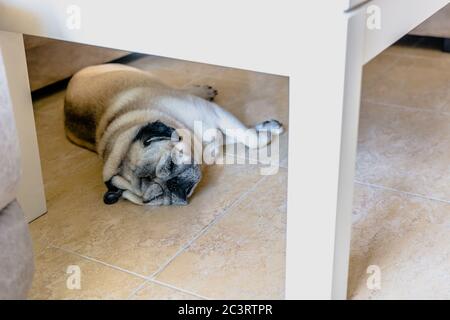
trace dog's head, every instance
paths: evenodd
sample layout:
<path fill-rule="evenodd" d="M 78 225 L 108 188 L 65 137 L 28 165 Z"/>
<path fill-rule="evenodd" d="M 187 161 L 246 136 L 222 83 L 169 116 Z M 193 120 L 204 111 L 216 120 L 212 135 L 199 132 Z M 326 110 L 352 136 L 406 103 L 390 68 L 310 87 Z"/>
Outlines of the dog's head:
<path fill-rule="evenodd" d="M 150 182 L 151 188 L 148 188 L 147 183 L 141 183 L 143 197 L 142 202 L 147 203 L 158 204 L 163 199 L 167 199 L 159 204 L 186 204 L 188 198 L 201 178 L 199 165 L 195 163 L 192 155 L 190 141 L 182 141 L 187 139 L 183 139 L 177 130 L 159 121 L 155 121 L 147 124 L 141 127 L 132 141 L 124 160 L 124 165 L 131 169 L 131 171 L 135 178 L 144 181 Z M 121 195 L 116 192 L 115 196 L 116 198 Z"/>

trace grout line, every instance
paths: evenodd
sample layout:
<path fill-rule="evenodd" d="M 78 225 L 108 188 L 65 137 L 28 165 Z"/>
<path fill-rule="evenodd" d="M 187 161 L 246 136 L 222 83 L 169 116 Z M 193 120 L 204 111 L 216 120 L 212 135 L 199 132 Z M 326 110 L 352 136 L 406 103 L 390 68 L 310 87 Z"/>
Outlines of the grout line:
<path fill-rule="evenodd" d="M 165 282 L 154 279 L 147 279 L 133 290 L 127 298 L 127 300 L 129 300 L 148 284 L 152 283 L 169 288 L 173 290 L 177 291 L 197 297 L 204 300 L 210 300 L 210 299 L 206 297 L 191 291 L 169 284 Z"/>
<path fill-rule="evenodd" d="M 153 279 L 154 280 L 151 279 L 147 280 L 132 291 L 132 293 L 127 297 L 127 301 L 133 298 L 137 293 L 147 285 L 152 283 L 161 286 L 168 288 L 172 290 L 178 291 L 182 293 L 197 297 L 203 300 L 210 300 L 210 299 L 194 292 L 185 289 L 179 288 L 173 285 L 160 281 Z"/>
<path fill-rule="evenodd" d="M 161 286 L 177 291 L 193 296 L 194 296 L 203 300 L 210 300 L 210 299 L 206 297 L 191 291 L 177 287 L 173 285 L 160 281 L 153 279 L 154 280 L 151 279 L 147 280 L 136 288 L 133 291 L 127 298 L 127 300 L 133 299 L 131 298 L 147 285 L 152 283 Z"/>
<path fill-rule="evenodd" d="M 83 255 L 71 250 L 61 247 L 53 245 L 50 246 L 53 248 L 58 249 L 64 251 L 64 252 L 72 254 L 87 260 L 101 264 L 110 268 L 116 269 L 116 270 L 124 272 L 149 281 L 149 277 L 147 277 L 138 273 L 119 267 L 102 261 L 88 256 Z"/>
<path fill-rule="evenodd" d="M 210 299 L 206 297 L 191 291 L 181 288 L 175 286 L 155 279 L 151 279 L 146 283 L 152 282 L 158 285 L 162 286 L 175 290 L 197 297 L 204 300 L 210 300 Z"/>
<path fill-rule="evenodd" d="M 195 236 L 185 244 L 170 258 L 155 272 L 149 276 L 150 279 L 154 279 L 173 261 L 182 253 L 187 249 L 199 238 L 209 230 L 209 228 L 213 226 L 223 218 L 229 210 L 233 209 L 236 205 L 240 203 L 242 199 L 243 199 L 257 187 L 262 181 L 266 180 L 268 176 L 264 176 L 258 180 L 254 185 L 245 192 L 239 196 L 236 200 L 227 207 L 207 225 L 200 230 Z"/>
<path fill-rule="evenodd" d="M 415 111 L 422 112 L 439 115 L 450 116 L 450 112 L 441 111 L 441 109 L 448 100 L 443 100 L 445 101 L 440 104 L 437 109 L 432 108 L 432 109 L 428 108 L 424 109 L 425 108 L 421 108 L 409 106 L 390 103 L 382 102 L 370 99 L 364 98 L 363 97 L 362 102 L 363 102 L 380 105 L 380 106 L 396 108 L 405 110 L 406 111 Z"/>
<path fill-rule="evenodd" d="M 441 202 L 446 204 L 450 204 L 450 200 L 446 200 L 432 197 L 421 194 L 404 191 L 397 189 L 381 185 L 364 182 L 358 181 L 359 180 L 354 180 L 355 183 L 366 186 L 379 189 L 383 189 L 389 191 L 403 194 L 408 196 L 421 198 L 426 200 L 433 201 Z"/>
<path fill-rule="evenodd" d="M 139 285 L 127 296 L 126 300 L 128 300 L 132 299 L 133 296 L 142 289 L 149 283 L 149 280 L 145 280 L 144 282 Z"/>
<path fill-rule="evenodd" d="M 362 101 L 362 103 L 367 103 L 374 104 L 386 107 L 390 107 L 407 110 L 408 111 L 422 111 L 431 113 L 432 112 L 434 113 L 435 111 L 434 110 L 418 108 L 416 107 L 406 106 L 397 104 L 389 103 L 374 100 L 372 99 L 364 98 L 360 101 Z"/>
<path fill-rule="evenodd" d="M 159 285 L 167 287 L 171 289 L 176 290 L 205 300 L 209 299 L 194 292 L 177 287 L 158 280 L 150 279 L 142 275 L 126 269 L 113 265 L 107 263 L 97 259 L 87 256 L 78 253 L 64 248 L 52 245 L 51 247 L 82 258 L 92 262 L 97 263 L 116 270 L 130 274 L 138 277 L 144 279 L 144 282 L 142 283 L 136 288 L 131 292 L 127 299 L 129 299 L 146 285 L 152 282 Z"/>

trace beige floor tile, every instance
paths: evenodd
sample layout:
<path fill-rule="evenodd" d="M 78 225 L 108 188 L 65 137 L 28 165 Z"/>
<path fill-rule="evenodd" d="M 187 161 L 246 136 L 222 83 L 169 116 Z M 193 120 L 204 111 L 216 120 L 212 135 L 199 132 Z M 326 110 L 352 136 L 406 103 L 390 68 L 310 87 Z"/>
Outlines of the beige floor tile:
<path fill-rule="evenodd" d="M 388 48 L 370 61 L 364 66 L 363 73 L 362 97 L 367 99 L 367 90 L 370 94 L 374 93 L 370 87 L 377 86 L 377 80 L 390 73 L 390 69 L 394 67 L 398 61 L 404 58 L 410 60 L 415 58 L 413 57 L 424 58 L 434 58 L 435 60 L 450 61 L 450 55 L 441 51 L 442 42 L 433 38 L 426 39 L 413 37 L 411 38 L 406 38 L 401 40 L 394 45 Z"/>
<path fill-rule="evenodd" d="M 53 248 L 48 248 L 35 255 L 35 259 L 36 269 L 31 290 L 28 297 L 30 299 L 125 299 L 132 293 L 132 291 L 145 281 L 143 279 L 118 270 L 113 269 L 98 263 L 87 260 L 61 250 Z M 72 289 L 68 288 L 67 283 L 72 275 L 71 266 L 79 267 L 80 273 L 80 289 Z"/>
<path fill-rule="evenodd" d="M 161 79 L 166 82 L 173 85 L 182 85 L 186 83 L 172 82 L 175 80 L 179 79 L 189 83 L 195 75 L 208 75 L 217 72 L 218 67 L 211 65 L 181 60 L 155 56 L 146 56 L 144 55 L 133 61 L 128 62 L 127 64 L 143 70 L 149 71 L 153 73 Z"/>
<path fill-rule="evenodd" d="M 245 80 L 249 77 L 245 71 L 236 69 L 232 69 L 211 65 L 180 60 L 154 56 L 142 56 L 126 64 L 150 72 L 162 81 L 175 87 L 183 87 L 190 84 L 208 84 L 210 83 L 200 81 L 203 79 L 211 81 L 211 78 L 218 80 L 223 84 L 221 93 L 233 93 L 233 91 L 229 92 L 224 89 L 236 83 L 235 88 L 245 88 Z M 235 91 L 234 94 L 227 95 L 229 98 L 239 96 L 240 93 Z M 215 86 L 215 83 L 210 84 Z"/>
<path fill-rule="evenodd" d="M 445 71 L 450 69 L 450 60 L 434 59 L 406 56 L 406 55 L 396 60 L 395 65 L 387 70 L 381 77 L 377 77 L 364 83 L 363 98 L 375 102 L 412 107 L 429 110 L 441 110 L 444 102 L 450 97 L 450 73 Z"/>
<path fill-rule="evenodd" d="M 439 59 L 443 61 L 450 61 L 450 55 L 446 52 L 442 51 L 443 46 L 443 42 L 441 38 L 421 37 L 415 37 L 410 39 L 406 39 L 393 46 L 384 51 L 386 54 L 392 54 L 400 56 L 404 56 L 417 57 Z"/>
<path fill-rule="evenodd" d="M 32 90 L 36 90 L 71 76 L 73 72 L 93 64 L 98 64 L 103 61 L 108 61 L 120 58 L 128 54 L 127 52 L 116 50 L 62 41 L 47 40 L 48 42 L 44 45 L 37 46 L 26 50 L 28 71 L 30 82 L 30 86 Z"/>
<path fill-rule="evenodd" d="M 29 229 L 32 242 L 33 250 L 33 252 L 35 256 L 39 254 L 46 249 L 50 247 L 50 243 L 46 236 L 46 234 L 41 233 L 37 228 L 31 227 L 33 222 L 38 220 L 34 220 L 30 225 L 29 223 Z"/>
<path fill-rule="evenodd" d="M 224 218 L 212 227 L 185 252 L 176 258 L 156 279 L 199 294 L 211 298 L 237 299 L 242 298 L 256 299 L 283 298 L 284 293 L 286 200 L 287 174 L 286 170 L 282 170 L 276 175 L 268 176 L 250 193 L 228 212 Z"/>
<path fill-rule="evenodd" d="M 105 190 L 94 170 L 73 178 L 71 182 L 72 187 L 48 204 L 48 213 L 31 224 L 34 233 L 39 233 L 54 245 L 72 250 L 80 253 L 143 275 L 150 275 L 175 254 L 179 249 L 219 215 L 226 208 L 262 177 L 256 166 L 219 165 L 208 168 L 189 205 L 181 207 L 140 207 L 124 200 L 112 206 L 102 204 L 102 194 Z"/>
<path fill-rule="evenodd" d="M 433 57 L 436 51 L 436 48 L 427 48 L 431 45 L 426 41 L 423 45 L 424 40 L 414 37 L 408 37 L 398 41 L 396 44 L 389 47 L 370 61 L 364 65 L 363 71 L 362 92 L 362 97 L 363 99 L 367 98 L 367 94 L 373 94 L 373 86 L 379 86 L 378 80 L 382 81 L 383 76 L 385 77 L 396 64 L 400 60 L 405 56 L 410 58 L 416 56 L 424 58 Z"/>
<path fill-rule="evenodd" d="M 100 184 L 101 180 L 101 161 L 98 156 L 94 153 L 81 148 L 69 142 L 64 133 L 63 106 L 65 91 L 61 91 L 33 102 L 35 111 L 35 118 L 38 136 L 38 142 L 47 201 L 49 202 L 53 199 L 65 194 L 71 193 L 75 186 L 71 181 L 75 178 L 83 174 L 93 175 Z"/>
<path fill-rule="evenodd" d="M 390 54 L 383 52 L 364 65 L 363 70 L 362 80 L 361 95 L 362 99 L 366 99 L 371 87 L 376 85 L 378 80 L 390 70 L 400 58 L 399 56 Z"/>
<path fill-rule="evenodd" d="M 443 113 L 447 114 L 445 115 L 450 115 L 450 98 L 444 102 L 441 109 Z"/>
<path fill-rule="evenodd" d="M 358 148 L 356 170 L 356 180 L 376 184 L 401 190 L 425 195 L 441 199 L 450 200 L 450 189 L 448 181 L 450 181 L 449 161 L 450 153 L 450 116 L 425 111 L 403 108 L 388 107 L 365 102 L 361 109 Z"/>
<path fill-rule="evenodd" d="M 364 100 L 361 109 L 357 161 L 356 180 L 449 201 L 448 174 L 450 116 L 439 111 L 449 112 L 449 80 L 450 56 L 437 50 L 436 43 L 421 39 L 412 46 L 398 45 L 389 48 L 364 70 L 363 99 L 370 99 L 373 103 Z M 450 251 L 445 244 L 450 226 L 450 204 L 378 188 L 356 184 L 354 204 L 351 254 L 348 296 L 354 299 L 410 299 L 449 298 Z M 369 276 L 366 271 L 371 264 L 381 267 L 381 290 L 368 290 L 366 283 Z"/>
<path fill-rule="evenodd" d="M 404 55 L 408 53 L 410 51 L 415 51 L 415 49 L 419 46 L 422 41 L 422 38 L 418 37 L 410 36 L 406 36 L 397 41 L 395 44 L 387 48 L 383 51 L 383 54 L 391 54 Z"/>
<path fill-rule="evenodd" d="M 202 300 L 199 297 L 174 289 L 152 282 L 149 282 L 144 285 L 142 289 L 138 290 L 130 299 L 137 300 Z"/>
<path fill-rule="evenodd" d="M 406 195 L 396 192 L 388 191 L 356 184 L 353 214 L 353 222 L 348 297 L 355 299 L 450 299 L 450 250 L 448 244 L 450 240 L 450 204 Z M 381 271 L 381 290 L 368 290 L 366 283 L 369 276 L 366 272 L 369 265 L 377 265 Z"/>

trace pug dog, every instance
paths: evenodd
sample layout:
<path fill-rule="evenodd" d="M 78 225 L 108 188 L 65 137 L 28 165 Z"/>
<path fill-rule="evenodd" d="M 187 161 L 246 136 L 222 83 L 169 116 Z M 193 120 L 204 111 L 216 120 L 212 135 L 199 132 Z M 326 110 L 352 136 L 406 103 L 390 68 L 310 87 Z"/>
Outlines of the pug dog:
<path fill-rule="evenodd" d="M 208 85 L 195 85 L 182 89 L 173 88 L 161 82 L 148 72 L 121 64 L 105 64 L 85 68 L 75 74 L 69 82 L 66 92 L 64 107 L 65 131 L 69 140 L 78 145 L 98 153 L 103 160 L 103 180 L 107 188 L 104 198 L 105 204 L 113 204 L 122 197 L 138 205 L 185 205 L 202 177 L 201 165 L 203 152 L 198 151 L 208 144 L 214 157 L 220 153 L 223 142 L 219 137 L 224 133 L 227 143 L 242 143 L 250 148 L 259 148 L 268 144 L 274 134 L 278 135 L 283 132 L 282 124 L 275 120 L 264 121 L 252 129 L 248 128 L 232 114 L 213 102 L 214 97 L 218 94 L 217 90 Z M 195 122 L 200 123 L 204 129 L 217 133 L 206 135 L 195 131 Z"/>

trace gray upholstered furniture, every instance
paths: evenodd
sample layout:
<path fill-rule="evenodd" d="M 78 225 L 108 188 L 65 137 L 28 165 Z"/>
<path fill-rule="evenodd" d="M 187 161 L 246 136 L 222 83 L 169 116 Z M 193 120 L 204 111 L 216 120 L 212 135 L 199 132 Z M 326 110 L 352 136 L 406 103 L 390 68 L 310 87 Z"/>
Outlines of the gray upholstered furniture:
<path fill-rule="evenodd" d="M 26 222 L 22 210 L 15 199 L 20 176 L 20 162 L 19 148 L 9 96 L 6 81 L 2 58 L 0 53 L 0 299 L 24 299 L 31 284 L 33 273 L 33 252 L 27 223 Z"/>

